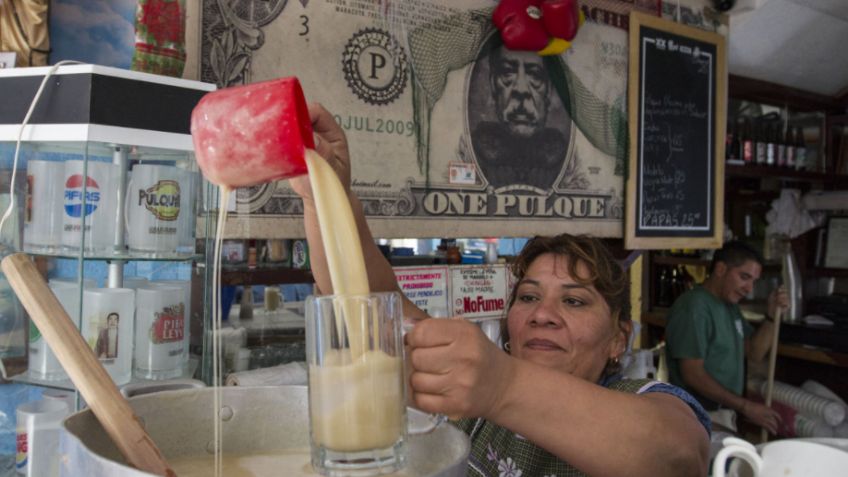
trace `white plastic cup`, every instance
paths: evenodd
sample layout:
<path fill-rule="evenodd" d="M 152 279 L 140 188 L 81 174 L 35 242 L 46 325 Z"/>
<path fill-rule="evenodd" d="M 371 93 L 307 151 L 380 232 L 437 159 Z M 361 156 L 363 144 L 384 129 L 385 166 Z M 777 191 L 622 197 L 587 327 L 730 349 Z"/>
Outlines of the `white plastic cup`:
<path fill-rule="evenodd" d="M 30 320 L 28 370 L 30 377 L 40 380 L 51 381 L 67 380 L 68 376 L 62 366 L 34 323 Z M 51 280 L 48 285 L 74 324 L 79 323 L 79 306 L 80 290 L 68 283 Z"/>
<path fill-rule="evenodd" d="M 50 400 L 39 400 L 19 405 L 16 410 L 16 470 L 18 474 L 30 477 L 48 477 L 57 476 L 59 472 L 59 454 L 58 450 L 61 420 L 70 413 L 65 402 Z"/>
<path fill-rule="evenodd" d="M 199 173 L 186 169 L 177 169 L 182 175 L 186 190 L 181 192 L 180 212 L 178 220 L 178 241 L 177 252 L 184 253 L 194 254 L 196 250 L 196 237 L 195 239 L 197 207 L 200 177 Z"/>
<path fill-rule="evenodd" d="M 38 160 L 29 160 L 27 166 L 27 199 L 25 213 L 24 242 L 28 249 L 39 252 L 52 252 L 58 250 L 62 243 L 62 235 L 64 215 L 64 183 L 65 167 L 63 162 Z"/>
<path fill-rule="evenodd" d="M 64 163 L 63 201 L 64 205 L 62 245 L 71 249 L 77 250 L 83 242 L 85 251 L 96 253 L 114 251 L 115 233 L 118 220 L 117 211 L 117 183 L 120 170 L 118 165 L 111 163 L 88 161 L 87 168 L 87 176 L 83 175 L 85 160 L 69 160 Z M 85 191 L 85 207 L 83 207 L 83 191 Z"/>
<path fill-rule="evenodd" d="M 135 290 L 145 287 L 149 286 L 149 279 L 142 277 L 131 276 L 133 277 L 123 277 L 123 288 L 127 288 Z"/>
<path fill-rule="evenodd" d="M 100 288 L 83 290 L 83 313 L 81 333 L 104 367 L 117 385 L 125 384 L 131 379 L 133 350 L 133 341 L 135 298 L 135 291 L 125 288 Z"/>
<path fill-rule="evenodd" d="M 69 414 L 74 412 L 76 408 L 76 399 L 75 392 L 63 389 L 51 388 L 45 388 L 42 394 L 42 399 L 46 401 L 56 401 L 64 403 L 67 407 Z M 80 401 L 82 401 L 82 397 L 80 395 Z"/>
<path fill-rule="evenodd" d="M 63 287 L 69 287 L 77 289 L 78 283 L 77 279 L 73 278 L 53 278 L 49 279 L 50 286 Z M 83 288 L 86 289 L 96 288 L 97 285 L 95 280 L 91 278 L 83 278 Z"/>
<path fill-rule="evenodd" d="M 147 287 L 152 288 L 163 287 L 167 288 L 174 287 L 180 287 L 182 294 L 182 302 L 184 306 L 184 323 L 185 327 L 184 336 L 184 343 L 183 364 L 187 363 L 190 355 L 189 351 L 190 339 L 190 334 L 192 290 L 190 280 L 153 280 L 148 283 Z"/>
<path fill-rule="evenodd" d="M 175 253 L 180 242 L 180 231 L 182 208 L 191 196 L 185 172 L 173 166 L 140 164 L 133 167 L 127 190 L 127 244 L 131 251 L 162 253 Z"/>
<path fill-rule="evenodd" d="M 187 337 L 185 333 L 185 310 L 183 290 L 179 286 L 140 288 L 136 291 L 137 304 L 136 313 L 135 346 L 134 351 L 135 358 L 134 373 L 137 377 L 155 380 L 175 378 L 181 375 Z"/>

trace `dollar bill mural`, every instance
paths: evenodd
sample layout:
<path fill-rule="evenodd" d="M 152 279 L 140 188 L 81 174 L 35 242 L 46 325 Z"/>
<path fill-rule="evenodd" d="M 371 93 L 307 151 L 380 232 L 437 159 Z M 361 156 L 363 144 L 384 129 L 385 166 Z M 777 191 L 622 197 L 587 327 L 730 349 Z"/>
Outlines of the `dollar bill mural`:
<path fill-rule="evenodd" d="M 505 50 L 490 19 L 497 2 L 490 0 L 216 0 L 203 3 L 201 41 L 201 79 L 224 87 L 292 75 L 299 76 L 308 100 L 324 103 L 348 135 L 353 165 L 353 189 L 362 201 L 374 234 L 381 237 L 520 236 L 566 232 L 611 237 L 622 236 L 624 174 L 627 146 L 626 127 L 627 15 L 633 8 L 659 14 L 659 1 L 596 0 L 580 2 L 587 20 L 569 49 L 560 56 L 543 58 L 534 53 Z M 302 236 L 302 205 L 285 181 L 239 190 L 229 234 L 260 238 Z"/>

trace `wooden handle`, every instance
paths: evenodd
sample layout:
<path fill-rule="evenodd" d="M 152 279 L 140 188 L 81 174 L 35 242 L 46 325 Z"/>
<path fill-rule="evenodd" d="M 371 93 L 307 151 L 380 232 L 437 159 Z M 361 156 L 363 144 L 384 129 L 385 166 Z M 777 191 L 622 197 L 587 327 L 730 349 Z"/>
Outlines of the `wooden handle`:
<path fill-rule="evenodd" d="M 142 426 L 129 405 L 81 335 L 28 256 L 22 252 L 5 257 L 0 265 L 12 288 L 76 387 L 129 464 L 143 471 L 162 476 L 176 477 L 159 450 Z"/>
<path fill-rule="evenodd" d="M 771 408 L 772 399 L 773 395 L 774 379 L 776 367 L 777 350 L 779 343 L 779 336 L 780 326 L 782 319 L 782 309 L 778 307 L 775 314 L 774 321 L 774 327 L 771 346 L 769 352 L 769 362 L 765 397 L 765 405 Z M 768 442 L 768 432 L 765 428 L 761 428 L 761 442 Z"/>

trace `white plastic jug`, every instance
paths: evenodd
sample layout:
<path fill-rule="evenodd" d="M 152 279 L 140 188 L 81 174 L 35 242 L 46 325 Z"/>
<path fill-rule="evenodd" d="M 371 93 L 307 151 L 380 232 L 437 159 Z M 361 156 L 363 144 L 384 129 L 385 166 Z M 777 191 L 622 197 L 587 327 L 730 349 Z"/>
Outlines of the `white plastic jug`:
<path fill-rule="evenodd" d="M 726 477 L 727 462 L 734 458 L 742 459 L 750 465 L 754 472 L 754 477 L 813 476 L 818 477 L 844 477 L 848 466 L 848 453 L 833 447 L 813 442 L 791 439 L 780 440 L 764 445 L 760 455 L 752 444 L 737 438 L 729 437 L 723 440 L 724 447 L 719 451 L 713 463 L 713 477 Z M 737 475 L 732 470 L 730 475 Z"/>

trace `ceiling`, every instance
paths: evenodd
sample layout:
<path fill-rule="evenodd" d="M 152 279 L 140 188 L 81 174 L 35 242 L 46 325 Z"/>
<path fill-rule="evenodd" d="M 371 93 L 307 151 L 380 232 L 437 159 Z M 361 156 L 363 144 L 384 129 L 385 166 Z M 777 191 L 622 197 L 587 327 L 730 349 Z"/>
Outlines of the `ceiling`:
<path fill-rule="evenodd" d="M 730 16 L 730 30 L 728 51 L 729 70 L 731 74 L 762 80 L 806 91 L 844 99 L 848 94 L 848 0 L 737 0 L 735 6 L 728 12 Z"/>

